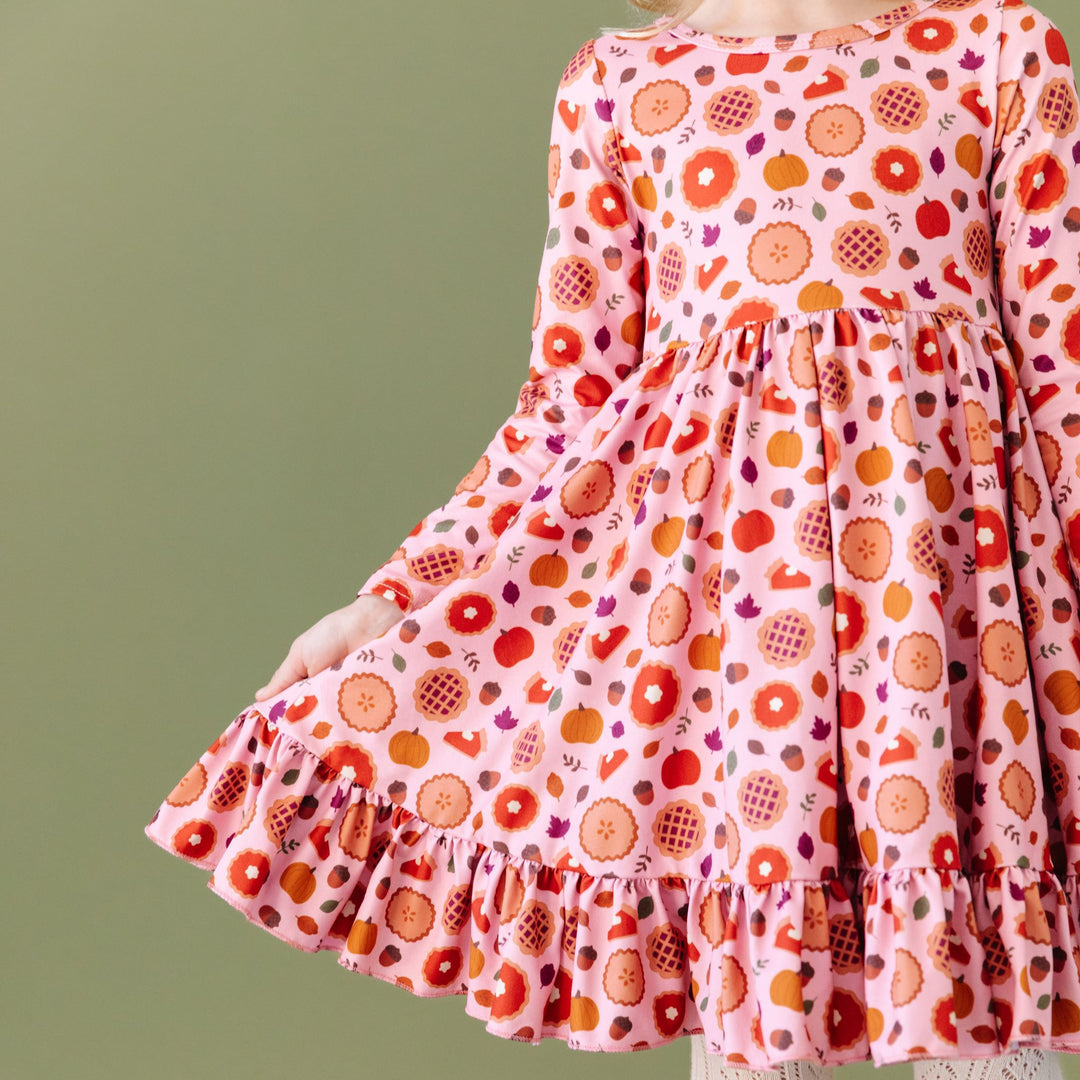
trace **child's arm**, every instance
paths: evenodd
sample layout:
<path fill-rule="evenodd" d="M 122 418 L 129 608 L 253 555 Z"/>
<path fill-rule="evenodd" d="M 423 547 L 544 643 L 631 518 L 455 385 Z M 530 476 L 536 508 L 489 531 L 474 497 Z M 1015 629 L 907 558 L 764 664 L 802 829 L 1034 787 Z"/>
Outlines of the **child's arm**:
<path fill-rule="evenodd" d="M 407 613 L 425 604 L 462 572 L 476 568 L 547 469 L 560 460 L 581 428 L 640 361 L 644 331 L 643 265 L 638 219 L 623 168 L 608 97 L 601 80 L 601 68 L 591 40 L 583 44 L 566 67 L 557 92 L 552 121 L 548 166 L 549 225 L 537 289 L 528 377 L 519 392 L 517 409 L 505 422 L 448 501 L 425 516 L 390 557 L 375 570 L 356 595 L 382 594 Z"/>
<path fill-rule="evenodd" d="M 1002 11 L 1004 39 L 999 53 L 997 127 L 995 133 L 995 158 L 989 180 L 990 213 L 994 228 L 1002 325 L 1034 430 L 1054 497 L 1054 509 L 1066 538 L 1065 558 L 1080 585 L 1080 273 L 1080 134 L 1076 80 L 1063 35 L 1049 17 L 1025 2 Z"/>

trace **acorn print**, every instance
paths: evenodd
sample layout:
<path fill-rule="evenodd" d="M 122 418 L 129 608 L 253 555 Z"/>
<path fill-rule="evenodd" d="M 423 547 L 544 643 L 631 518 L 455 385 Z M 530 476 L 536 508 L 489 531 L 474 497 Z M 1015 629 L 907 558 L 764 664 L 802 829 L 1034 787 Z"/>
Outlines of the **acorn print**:
<path fill-rule="evenodd" d="M 1028 332 L 1030 337 L 1036 340 L 1042 337 L 1046 332 L 1050 325 L 1050 321 L 1046 314 L 1040 312 L 1032 315 L 1028 324 Z"/>
<path fill-rule="evenodd" d="M 579 969 L 583 971 L 589 971 L 596 961 L 597 953 L 596 949 L 590 945 L 586 945 L 578 948 L 576 954 L 576 964 Z"/>
<path fill-rule="evenodd" d="M 834 191 L 844 182 L 845 176 L 843 170 L 837 167 L 833 166 L 826 169 L 822 175 L 822 186 L 825 191 Z"/>
<path fill-rule="evenodd" d="M 802 747 L 797 744 L 788 744 L 781 750 L 780 757 L 781 761 L 792 771 L 797 771 L 804 767 L 804 759 Z"/>
<path fill-rule="evenodd" d="M 784 131 L 790 128 L 795 119 L 796 114 L 791 108 L 784 107 L 777 110 L 775 114 L 775 127 L 780 131 Z"/>

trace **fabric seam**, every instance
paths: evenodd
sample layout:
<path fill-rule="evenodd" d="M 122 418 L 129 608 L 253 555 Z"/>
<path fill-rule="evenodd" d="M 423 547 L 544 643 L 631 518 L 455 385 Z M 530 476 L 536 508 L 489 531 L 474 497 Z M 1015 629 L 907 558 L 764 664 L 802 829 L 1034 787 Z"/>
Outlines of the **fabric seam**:
<path fill-rule="evenodd" d="M 878 868 L 855 866 L 838 867 L 834 878 L 786 878 L 776 884 L 803 884 L 827 887 L 849 876 L 893 879 L 911 874 L 935 874 L 948 880 L 952 878 L 983 878 L 1013 870 L 1040 875 L 1040 879 L 1053 879 L 1063 890 L 1066 882 L 1080 882 L 1080 873 L 1068 872 L 1062 877 L 1054 870 L 1032 865 L 1027 867 L 1010 864 L 977 870 L 960 867 L 935 867 L 931 866 Z M 368 786 L 353 780 L 347 780 L 348 788 L 359 790 L 364 801 L 384 807 L 405 809 L 417 822 L 416 829 L 424 828 L 438 837 L 445 837 L 482 850 L 486 857 L 493 855 L 519 867 L 536 869 L 551 865 L 512 853 L 499 850 L 482 841 L 435 825 Z M 590 874 L 596 880 L 616 879 L 627 882 L 650 881 L 691 884 L 754 890 L 761 886 L 729 878 L 704 878 L 675 874 L 621 876 L 612 874 Z M 273 727 L 277 738 L 294 748 L 294 754 L 307 755 L 322 763 L 340 783 L 346 782 L 340 771 L 327 763 L 321 754 L 305 745 L 292 733 L 285 732 L 277 722 L 269 719 L 268 710 L 250 705 L 229 726 L 239 726 L 254 712 Z M 553 868 L 564 874 L 583 876 L 587 872 L 568 868 Z"/>

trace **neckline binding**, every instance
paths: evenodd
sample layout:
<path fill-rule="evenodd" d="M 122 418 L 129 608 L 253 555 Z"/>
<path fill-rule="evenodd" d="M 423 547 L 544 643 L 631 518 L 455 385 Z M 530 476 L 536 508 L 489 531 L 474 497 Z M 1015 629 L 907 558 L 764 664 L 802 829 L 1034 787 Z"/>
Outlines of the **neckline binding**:
<path fill-rule="evenodd" d="M 908 22 L 942 0 L 905 0 L 888 9 L 868 18 L 819 29 L 803 31 L 795 34 L 742 36 L 711 33 L 691 27 L 682 22 L 670 26 L 667 31 L 671 35 L 699 46 L 715 48 L 724 51 L 765 52 L 787 51 L 836 46 L 879 35 Z"/>

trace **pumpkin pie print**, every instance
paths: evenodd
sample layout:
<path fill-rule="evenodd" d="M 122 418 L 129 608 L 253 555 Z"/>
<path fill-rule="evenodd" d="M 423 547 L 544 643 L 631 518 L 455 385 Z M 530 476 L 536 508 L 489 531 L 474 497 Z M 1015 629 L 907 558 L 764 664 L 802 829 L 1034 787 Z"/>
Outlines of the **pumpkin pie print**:
<path fill-rule="evenodd" d="M 720 1014 L 729 1014 L 734 1012 L 745 1002 L 749 989 L 749 981 L 743 968 L 736 957 L 727 954 L 721 956 L 720 971 L 720 986 L 717 998 L 717 1009 Z M 721 1026 L 726 1022 L 720 1020 Z"/>
<path fill-rule="evenodd" d="M 581 817 L 580 840 L 583 850 L 593 859 L 601 862 L 622 858 L 633 846 L 637 838 L 637 817 L 628 805 L 615 798 L 605 797 L 593 802 Z"/>
<path fill-rule="evenodd" d="M 655 136 L 671 131 L 683 120 L 690 108 L 692 97 L 689 89 L 682 81 L 674 79 L 653 79 L 639 86 L 633 93 L 629 103 L 630 130 L 641 136 Z"/>
<path fill-rule="evenodd" d="M 841 102 L 833 102 L 814 109 L 806 119 L 803 131 L 805 141 L 812 151 L 824 157 L 846 158 L 857 150 L 865 138 L 866 129 L 861 112 L 851 105 Z"/>
<path fill-rule="evenodd" d="M 441 773 L 433 776 L 423 782 L 418 791 L 416 799 L 418 816 L 438 827 L 450 827 L 460 824 L 468 814 L 472 799 L 471 789 L 465 780 L 456 775 L 448 773 Z"/>
<path fill-rule="evenodd" d="M 396 889 L 388 901 L 386 908 L 386 924 L 391 931 L 401 939 L 407 942 L 417 941 L 427 936 L 435 924 L 435 910 L 429 898 L 411 886 L 403 886 Z"/>
<path fill-rule="evenodd" d="M 523 953 L 536 957 L 544 955 L 552 944 L 554 932 L 558 924 L 555 914 L 549 905 L 535 898 L 525 902 L 515 918 L 513 937 L 515 944 Z"/>
<path fill-rule="evenodd" d="M 754 846 L 749 855 L 747 867 L 748 884 L 760 887 L 789 880 L 792 868 L 791 860 L 780 846 L 768 843 L 761 843 Z"/>
<path fill-rule="evenodd" d="M 214 850 L 217 840 L 217 829 L 210 820 L 196 818 L 187 820 L 176 831 L 170 841 L 170 850 L 187 860 L 201 865 L 203 859 Z"/>
<path fill-rule="evenodd" d="M 726 86 L 716 92 L 705 102 L 702 115 L 707 130 L 718 135 L 736 134 L 753 128 L 761 109 L 761 99 L 757 92 L 750 86 L 740 84 Z"/>
<path fill-rule="evenodd" d="M 207 774 L 204 765 L 200 762 L 195 762 L 185 775 L 166 798 L 167 804 L 179 807 L 191 805 L 206 790 L 207 780 Z"/>
<path fill-rule="evenodd" d="M 219 813 L 230 811 L 241 805 L 248 791 L 251 773 L 251 769 L 248 763 L 241 760 L 228 762 L 216 771 L 216 778 L 209 792 L 207 803 L 210 810 Z"/>
<path fill-rule="evenodd" d="M 506 784 L 500 791 L 492 806 L 492 814 L 501 829 L 508 832 L 520 831 L 526 829 L 533 823 L 540 808 L 540 801 L 536 793 L 525 784 Z"/>
<path fill-rule="evenodd" d="M 739 161 L 730 150 L 721 146 L 704 147 L 687 157 L 680 170 L 680 185 L 683 201 L 687 208 L 703 212 L 718 209 L 736 189 L 739 176 Z"/>
<path fill-rule="evenodd" d="M 862 516 L 852 519 L 846 524 L 837 541 L 837 553 L 845 568 L 851 576 L 864 581 L 879 581 L 884 577 L 891 562 L 892 548 L 892 534 L 887 522 L 877 517 Z"/>
<path fill-rule="evenodd" d="M 797 224 L 788 220 L 766 224 L 750 238 L 747 260 L 748 269 L 755 279 L 763 284 L 778 284 L 791 281 L 800 276 L 812 262 L 812 248 L 810 236 Z"/>
<path fill-rule="evenodd" d="M 422 672 L 412 687 L 412 701 L 416 710 L 426 719 L 441 723 L 458 718 L 467 705 L 470 696 L 469 681 L 461 672 L 453 668 L 442 666 Z M 531 639 L 516 633 L 512 643 L 508 638 L 504 649 L 523 648 L 532 649 Z"/>
<path fill-rule="evenodd" d="M 878 786 L 875 802 L 875 810 L 882 829 L 894 833 L 908 833 L 914 831 L 928 819 L 930 807 L 929 793 L 917 777 L 904 774 L 896 774 L 887 777 Z"/>
<path fill-rule="evenodd" d="M 689 801 L 680 799 L 668 803 L 655 816 L 652 823 L 652 837 L 658 851 L 675 861 L 686 859 L 700 850 L 705 840 L 705 818 L 699 807 Z"/>
<path fill-rule="evenodd" d="M 646 983 L 642 961 L 638 950 L 626 948 L 613 951 L 604 967 L 603 986 L 604 992 L 612 1001 L 624 1006 L 633 1006 L 638 1004 L 644 995 Z"/>
<path fill-rule="evenodd" d="M 1005 769 L 998 782 L 1001 796 L 1005 803 L 1020 819 L 1025 821 L 1029 818 L 1034 807 L 1037 791 L 1034 778 L 1021 761 L 1013 760 Z"/>
<path fill-rule="evenodd" d="M 396 712 L 396 697 L 392 686 L 387 680 L 376 673 L 368 672 L 359 672 L 343 680 L 338 687 L 338 706 L 340 717 L 354 730 L 377 733 L 391 723 Z"/>
<path fill-rule="evenodd" d="M 333 950 L 342 966 L 426 996 L 457 994 L 494 1036 L 608 1052 L 645 1050 L 696 1033 L 731 1066 L 767 1070 L 799 1058 L 835 1065 L 991 1056 L 1026 1045 L 1080 1052 L 1080 299 L 1080 107 L 1070 54 L 1059 27 L 1026 0 L 905 0 L 873 18 L 795 34 L 738 38 L 656 20 L 642 37 L 606 30 L 571 52 L 557 81 L 537 189 L 547 192 L 549 218 L 532 295 L 531 346 L 516 401 L 443 503 L 416 522 L 358 590 L 399 606 L 401 620 L 333 665 L 239 711 L 171 785 L 145 831 L 161 848 L 209 872 L 211 889 L 256 925 L 304 951 Z"/>

